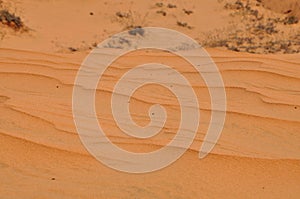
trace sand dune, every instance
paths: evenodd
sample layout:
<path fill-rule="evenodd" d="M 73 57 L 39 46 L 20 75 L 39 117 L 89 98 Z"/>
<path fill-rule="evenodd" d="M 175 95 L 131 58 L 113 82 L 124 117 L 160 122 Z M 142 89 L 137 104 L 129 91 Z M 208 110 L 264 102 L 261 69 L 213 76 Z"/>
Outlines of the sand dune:
<path fill-rule="evenodd" d="M 155 1 L 140 1 L 135 4 L 128 1 L 118 2 L 92 1 L 84 4 L 80 1 L 74 1 L 71 6 L 68 1 L 13 1 L 4 5 L 11 9 L 15 8 L 28 29 L 24 32 L 13 30 L 5 24 L 0 24 L 0 32 L 4 35 L 0 42 L 0 198 L 298 198 L 300 194 L 299 186 L 300 174 L 300 54 L 295 51 L 291 54 L 252 54 L 244 52 L 236 52 L 221 48 L 206 48 L 220 71 L 224 81 L 227 97 L 227 114 L 224 129 L 216 146 L 206 158 L 199 160 L 198 153 L 207 130 L 211 114 L 211 104 L 206 84 L 189 64 L 168 53 L 150 51 L 134 52 L 114 62 L 99 84 L 96 93 L 96 109 L 99 122 L 112 142 L 127 150 L 135 152 L 149 152 L 162 147 L 174 137 L 180 117 L 178 103 L 172 94 L 161 88 L 151 85 L 134 94 L 131 103 L 131 112 L 136 123 L 144 126 L 150 121 L 146 111 L 152 103 L 163 103 L 170 114 L 166 123 L 160 134 L 150 139 L 143 140 L 131 138 L 122 132 L 115 124 L 110 107 L 106 102 L 111 96 L 115 80 L 120 78 L 126 68 L 137 64 L 159 60 L 176 68 L 189 79 L 199 98 L 201 119 L 196 138 L 187 152 L 177 161 L 165 169 L 151 173 L 135 175 L 115 171 L 103 165 L 90 155 L 81 142 L 75 127 L 72 112 L 72 94 L 77 71 L 94 44 L 113 34 L 126 29 L 130 20 L 117 18 L 115 13 L 119 11 L 125 13 L 130 9 L 134 14 L 134 23 L 129 25 L 160 26 L 177 30 L 185 33 L 198 41 L 204 40 L 207 33 L 218 31 L 219 27 L 229 27 L 230 18 L 220 2 L 204 0 L 187 3 L 180 1 L 163 1 L 163 6 L 157 6 Z M 287 4 L 282 5 L 283 1 L 262 1 L 264 7 L 285 16 L 286 9 L 298 7 L 298 2 L 290 0 Z M 184 13 L 183 9 L 192 10 L 195 15 L 192 17 Z M 178 21 L 187 23 L 194 28 L 178 26 Z M 156 11 L 166 11 L 165 21 L 160 19 L 161 12 Z M 299 17 L 297 8 L 288 13 Z M 149 10 L 143 22 L 143 13 L 138 10 Z M 169 9 L 168 3 L 177 6 Z M 299 28 L 299 24 L 292 24 L 295 29 Z M 206 29 L 210 17 L 210 27 Z"/>
<path fill-rule="evenodd" d="M 278 57 L 241 54 L 237 57 L 235 53 L 213 50 L 209 51 L 220 68 L 225 82 L 228 100 L 228 115 L 222 135 L 212 154 L 205 159 L 200 161 L 197 157 L 196 152 L 199 148 L 203 139 L 209 118 L 208 104 L 204 101 L 201 105 L 203 123 L 199 129 L 198 136 L 191 149 L 188 153 L 171 167 L 171 172 L 169 168 L 152 175 L 133 176 L 111 171 L 89 156 L 80 142 L 73 123 L 71 106 L 72 98 L 72 84 L 81 60 L 86 54 L 79 54 L 68 56 L 5 49 L 1 49 L 0 67 L 1 71 L 1 140 L 3 148 L 1 155 L 2 175 L 9 176 L 9 182 L 3 181 L 8 188 L 3 188 L 3 195 L 11 188 L 18 184 L 20 191 L 13 194 L 25 194 L 29 197 L 34 196 L 34 192 L 28 190 L 27 184 L 40 183 L 43 189 L 50 194 L 67 197 L 93 194 L 100 196 L 116 196 L 124 192 L 124 197 L 132 195 L 150 197 L 154 194 L 162 198 L 169 197 L 173 195 L 194 197 L 199 196 L 218 196 L 226 191 L 245 196 L 252 194 L 266 195 L 297 194 L 297 181 L 299 181 L 299 145 L 300 137 L 298 133 L 300 128 L 299 117 L 300 100 L 298 95 L 300 86 L 299 74 L 297 72 L 300 60 L 295 56 Z M 135 151 L 156 149 L 151 145 L 162 145 L 167 137 L 159 137 L 140 143 L 133 139 L 126 139 L 125 135 L 117 137 L 111 133 L 112 140 L 127 149 Z M 112 121 L 107 121 L 102 124 L 113 132 Z M 183 172 L 187 165 L 191 166 L 190 175 Z M 226 183 L 222 185 L 218 176 L 221 172 Z M 178 194 L 172 190 L 179 185 Z M 105 188 L 101 191 L 97 191 L 98 185 Z M 201 90 L 205 89 L 205 85 L 198 84 Z M 158 190 L 160 186 L 165 186 L 166 190 Z M 68 186 L 68 191 L 58 185 Z M 55 182 L 51 181 L 51 177 L 58 178 Z M 243 181 L 234 181 L 243 176 Z M 140 111 L 138 117 L 145 117 Z M 141 181 L 149 186 L 139 185 Z M 90 182 L 92 187 L 87 186 L 86 182 Z M 137 98 L 144 98 L 142 93 Z M 84 186 L 81 191 L 77 186 Z M 106 109 L 100 105 L 99 110 Z M 104 93 L 100 90 L 98 96 Z M 163 182 L 156 181 L 163 178 Z M 14 185 L 14 180 L 19 182 Z M 129 183 L 128 187 L 123 185 Z"/>

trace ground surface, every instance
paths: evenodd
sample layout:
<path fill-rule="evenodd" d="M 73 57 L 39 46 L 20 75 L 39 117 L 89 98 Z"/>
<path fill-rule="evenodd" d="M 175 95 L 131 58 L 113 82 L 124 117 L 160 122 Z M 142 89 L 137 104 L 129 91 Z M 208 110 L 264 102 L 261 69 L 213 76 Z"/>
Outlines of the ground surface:
<path fill-rule="evenodd" d="M 299 3 L 295 1 L 241 1 L 242 5 L 233 1 L 214 1 L 210 0 L 176 1 L 106 1 L 92 0 L 88 2 L 77 0 L 72 2 L 65 0 L 23 1 L 2 1 L 1 6 L 22 19 L 22 28 L 16 28 L 14 22 L 8 24 L 7 20 L 0 25 L 0 198 L 300 198 L 300 84 L 299 23 L 285 24 L 284 20 L 292 16 L 299 17 Z M 205 46 L 219 68 L 224 80 L 227 95 L 228 111 L 224 129 L 218 143 L 212 152 L 203 160 L 198 160 L 198 151 L 208 127 L 210 115 L 210 105 L 208 91 L 204 82 L 187 63 L 181 63 L 179 70 L 189 78 L 194 89 L 199 93 L 201 121 L 197 136 L 190 149 L 176 162 L 163 170 L 147 174 L 132 175 L 111 170 L 93 158 L 83 146 L 76 131 L 72 116 L 72 91 L 77 71 L 84 59 L 95 45 L 111 35 L 138 26 L 156 26 L 174 29 L 185 33 Z M 156 87 L 144 87 L 145 91 L 136 92 L 131 103 L 133 119 L 144 126 L 148 121 L 147 112 L 150 103 L 167 102 L 167 110 L 171 112 L 170 117 L 161 133 L 149 140 L 130 139 L 115 126 L 109 107 L 100 101 L 107 99 L 111 96 L 113 81 L 124 72 L 123 66 L 132 66 L 138 63 L 157 60 L 176 67 L 180 60 L 166 54 L 148 51 L 134 53 L 113 64 L 112 70 L 108 70 L 102 83 L 103 87 L 98 86 L 96 109 L 101 124 L 113 142 L 127 150 L 138 152 L 152 151 L 164 145 L 174 137 L 178 123 L 178 105 L 174 96 L 166 94 L 164 89 Z M 256 11 L 258 19 L 264 14 L 264 19 L 256 20 Z"/>

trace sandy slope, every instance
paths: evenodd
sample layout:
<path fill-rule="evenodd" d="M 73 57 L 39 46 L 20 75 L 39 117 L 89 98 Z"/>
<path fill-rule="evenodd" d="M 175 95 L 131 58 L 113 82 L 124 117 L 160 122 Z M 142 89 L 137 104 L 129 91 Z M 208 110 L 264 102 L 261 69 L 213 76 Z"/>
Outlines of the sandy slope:
<path fill-rule="evenodd" d="M 30 197 L 41 194 L 33 189 L 43 190 L 43 195 L 64 197 L 79 196 L 86 196 L 90 194 L 115 197 L 121 194 L 125 198 L 133 196 L 150 198 L 155 195 L 162 198 L 174 196 L 192 198 L 203 196 L 220 196 L 227 193 L 233 196 L 253 194 L 260 196 L 282 195 L 289 194 L 292 198 L 299 194 L 297 189 L 300 176 L 299 159 L 300 126 L 299 97 L 300 80 L 297 68 L 300 61 L 298 56 L 283 56 L 279 59 L 271 56 L 246 55 L 210 50 L 224 77 L 228 98 L 228 113 L 224 131 L 212 154 L 200 162 L 196 152 L 190 151 L 176 163 L 164 170 L 146 175 L 129 175 L 110 170 L 89 156 L 81 144 L 75 130 L 71 115 L 72 83 L 81 60 L 85 54 L 67 55 L 55 55 L 25 51 L 1 49 L 0 67 L 1 71 L 1 149 L 1 171 L 2 179 L 1 194 L 12 196 L 20 194 Z M 124 139 L 125 135 L 115 135 L 110 120 L 102 123 L 105 127 L 112 131 L 110 135 L 113 141 L 132 151 L 153 150 L 152 144 L 159 145 L 164 144 L 165 137 L 157 137 L 153 140 L 138 143 L 133 139 Z M 208 104 L 204 101 L 201 105 L 204 120 L 192 149 L 198 150 L 206 128 L 208 114 L 207 109 Z M 143 117 L 143 112 L 139 112 L 139 117 Z M 142 93 L 137 98 L 144 98 Z M 106 110 L 100 105 L 99 110 Z M 11 188 L 19 191 L 10 192 Z M 174 122 L 168 125 L 175 126 Z M 99 91 L 100 97 L 103 92 Z"/>
<path fill-rule="evenodd" d="M 128 150 L 140 152 L 153 150 L 162 146 L 172 138 L 178 123 L 178 105 L 172 95 L 161 95 L 161 88 L 151 87 L 145 88 L 145 92 L 136 92 L 132 102 L 132 113 L 137 123 L 147 124 L 146 110 L 151 102 L 167 102 L 171 116 L 161 134 L 149 140 L 142 141 L 129 138 L 115 127 L 109 107 L 100 101 L 111 96 L 113 81 L 124 72 L 122 66 L 132 65 L 153 60 L 160 60 L 174 66 L 184 66 L 179 70 L 191 80 L 200 100 L 201 122 L 196 139 L 186 154 L 172 165 L 160 171 L 148 174 L 134 175 L 117 172 L 106 167 L 90 156 L 81 143 L 75 128 L 72 116 L 72 91 L 77 71 L 93 44 L 125 28 L 127 21 L 116 21 L 114 13 L 130 9 L 136 12 L 136 25 L 168 27 L 179 30 L 195 38 L 200 37 L 198 33 L 206 30 L 209 16 L 209 28 L 214 29 L 229 21 L 217 1 L 192 1 L 188 4 L 183 1 L 172 1 L 177 5 L 176 9 L 161 8 L 169 13 L 163 21 L 155 11 L 162 9 L 155 7 L 155 1 L 140 2 L 132 5 L 118 2 L 91 1 L 83 6 L 81 1 L 75 1 L 71 4 L 67 1 L 31 1 L 12 1 L 10 6 L 14 6 L 23 18 L 25 23 L 32 31 L 21 33 L 16 33 L 1 25 L 6 35 L 0 43 L 0 198 L 299 198 L 300 166 L 300 54 L 282 55 L 260 55 L 213 49 L 207 49 L 222 73 L 226 88 L 228 104 L 228 111 L 224 130 L 218 143 L 211 154 L 203 160 L 199 160 L 197 154 L 207 129 L 210 115 L 210 106 L 208 92 L 203 80 L 185 63 L 166 54 L 151 52 L 138 52 L 124 58 L 113 64 L 113 69 L 105 74 L 103 84 L 98 86 L 96 107 L 100 122 L 113 142 Z M 195 29 L 179 27 L 175 24 L 177 20 L 189 22 Z M 145 21 L 141 20 L 139 9 L 150 10 Z M 192 9 L 196 15 L 191 17 L 182 13 L 182 8 Z M 76 48 L 77 52 L 70 53 L 69 47 Z"/>

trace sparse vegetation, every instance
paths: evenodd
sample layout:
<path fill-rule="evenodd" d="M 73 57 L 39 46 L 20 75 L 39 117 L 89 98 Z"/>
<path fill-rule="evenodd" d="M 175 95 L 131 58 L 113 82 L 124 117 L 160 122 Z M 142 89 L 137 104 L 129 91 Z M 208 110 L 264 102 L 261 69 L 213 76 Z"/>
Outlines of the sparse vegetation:
<path fill-rule="evenodd" d="M 183 9 L 183 12 L 188 15 L 193 14 L 193 12 L 194 11 L 190 10 Z"/>
<path fill-rule="evenodd" d="M 205 41 L 201 42 L 205 47 L 224 47 L 230 50 L 239 52 L 260 53 L 268 54 L 269 53 L 300 53 L 300 28 L 291 30 L 288 26 L 298 23 L 298 19 L 294 16 L 285 16 L 288 14 L 278 14 L 266 11 L 261 5 L 261 1 L 239 0 L 234 1 L 225 1 L 224 8 L 228 10 L 231 16 L 242 21 L 226 30 L 218 30 L 212 33 L 207 34 Z M 223 36 L 220 32 L 224 32 Z"/>
<path fill-rule="evenodd" d="M 288 23 L 288 25 L 292 24 L 296 24 L 300 21 L 299 20 L 297 17 L 293 16 L 290 16 L 286 17 L 283 21 L 283 22 L 286 26 Z"/>
<path fill-rule="evenodd" d="M 126 12 L 117 12 L 116 15 L 117 16 L 116 21 L 125 26 L 124 29 L 126 30 L 130 30 L 143 27 L 144 25 L 145 27 L 145 20 L 148 15 L 148 13 L 147 13 L 143 16 L 141 16 L 137 13 L 135 12 L 130 11 Z"/>
<path fill-rule="evenodd" d="M 192 29 L 192 27 L 190 25 L 189 26 L 187 22 L 185 22 L 177 21 L 177 25 L 183 27 L 190 29 Z"/>
<path fill-rule="evenodd" d="M 129 18 L 131 16 L 130 13 L 117 12 L 116 15 L 117 17 L 122 18 Z"/>
<path fill-rule="evenodd" d="M 164 4 L 161 2 L 159 2 L 155 4 L 157 7 L 163 7 Z"/>
<path fill-rule="evenodd" d="M 15 30 L 19 30 L 23 28 L 24 26 L 24 25 L 20 17 L 15 15 L 16 14 L 11 13 L 7 10 L 0 10 L 0 23 L 1 23 L 10 27 L 14 29 Z"/>
<path fill-rule="evenodd" d="M 145 30 L 140 26 L 136 27 L 135 27 L 127 32 L 131 35 L 137 36 L 136 35 L 144 36 Z"/>
<path fill-rule="evenodd" d="M 178 7 L 174 4 L 170 4 L 170 3 L 166 6 L 169 8 L 176 8 Z"/>
<path fill-rule="evenodd" d="M 73 47 L 69 47 L 69 49 L 71 52 L 75 52 L 79 50 L 78 49 Z"/>
<path fill-rule="evenodd" d="M 162 10 L 159 10 L 155 12 L 158 14 L 163 14 L 161 15 L 165 16 L 168 14 L 166 12 Z"/>

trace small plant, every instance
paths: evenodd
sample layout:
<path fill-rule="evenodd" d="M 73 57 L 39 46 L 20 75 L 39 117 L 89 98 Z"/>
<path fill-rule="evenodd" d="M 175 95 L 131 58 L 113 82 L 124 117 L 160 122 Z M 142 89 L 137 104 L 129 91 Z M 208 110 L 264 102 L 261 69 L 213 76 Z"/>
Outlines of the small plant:
<path fill-rule="evenodd" d="M 188 15 L 192 14 L 193 12 L 194 11 L 190 10 L 183 9 L 183 12 Z"/>
<path fill-rule="evenodd" d="M 125 30 L 129 30 L 144 27 L 145 25 L 145 21 L 149 13 L 148 12 L 143 16 L 135 12 L 132 12 L 131 10 L 127 12 L 117 12 L 116 15 L 116 21 L 121 24 L 125 26 L 124 28 Z"/>
<path fill-rule="evenodd" d="M 138 27 L 132 27 L 134 28 L 130 30 L 127 32 L 131 35 L 137 36 L 136 35 L 144 36 L 145 30 L 140 26 L 136 26 Z"/>
<path fill-rule="evenodd" d="M 283 22 L 285 25 L 289 24 L 287 25 L 296 24 L 300 21 L 299 20 L 297 17 L 293 16 L 288 16 L 290 17 L 286 17 L 283 21 Z"/>
<path fill-rule="evenodd" d="M 164 11 L 160 10 L 155 12 L 158 14 L 163 14 L 161 15 L 166 16 L 168 14 Z"/>
<path fill-rule="evenodd" d="M 189 25 L 187 24 L 189 23 L 177 21 L 177 25 L 185 28 L 192 29 L 193 27 Z"/>
<path fill-rule="evenodd" d="M 188 24 L 185 22 L 183 22 L 177 21 L 177 25 L 183 27 L 187 27 Z"/>
<path fill-rule="evenodd" d="M 239 0 L 235 1 L 237 2 L 231 3 L 226 3 L 224 7 L 227 9 L 234 10 L 238 10 L 246 8 L 245 7 L 243 3 L 244 2 L 242 2 Z"/>
<path fill-rule="evenodd" d="M 155 4 L 157 7 L 163 7 L 163 3 L 161 2 L 159 2 Z"/>
<path fill-rule="evenodd" d="M 117 12 L 116 15 L 117 17 L 122 18 L 129 18 L 130 17 L 130 13 Z"/>
<path fill-rule="evenodd" d="M 167 7 L 170 8 L 176 8 L 178 7 L 174 4 L 168 4 Z"/>
<path fill-rule="evenodd" d="M 16 15 L 11 13 L 7 10 L 0 10 L 0 23 L 1 23 L 10 27 L 16 30 L 19 30 L 24 27 L 24 25 L 20 17 L 16 16 Z"/>
<path fill-rule="evenodd" d="M 68 49 L 72 52 L 74 52 L 78 51 L 78 49 L 73 47 L 69 47 Z"/>

